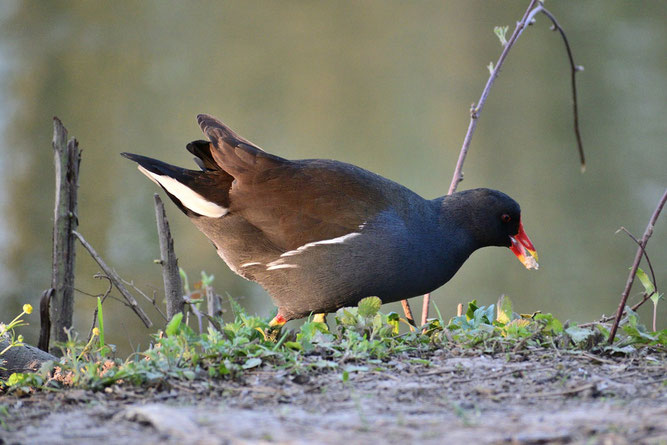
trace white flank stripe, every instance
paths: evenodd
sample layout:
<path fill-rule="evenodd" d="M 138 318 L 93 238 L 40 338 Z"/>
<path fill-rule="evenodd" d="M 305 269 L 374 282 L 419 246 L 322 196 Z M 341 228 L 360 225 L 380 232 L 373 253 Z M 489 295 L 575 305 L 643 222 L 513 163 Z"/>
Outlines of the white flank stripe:
<path fill-rule="evenodd" d="M 185 207 L 198 214 L 213 218 L 217 218 L 223 216 L 228 213 L 228 209 L 207 200 L 202 196 L 185 185 L 170 177 L 153 173 L 138 165 L 139 170 L 155 182 L 162 186 L 171 194 L 178 198 Z"/>
<path fill-rule="evenodd" d="M 257 262 L 249 262 L 240 265 L 240 268 L 243 268 L 253 266 L 260 265 L 263 263 Z"/>
<path fill-rule="evenodd" d="M 286 257 L 296 255 L 301 253 L 308 248 L 320 245 L 335 244 L 341 244 L 348 240 L 361 235 L 361 234 L 357 232 L 353 232 L 348 234 L 331 239 L 312 242 L 306 244 L 297 248 L 297 249 L 285 252 L 279 256 Z"/>
<path fill-rule="evenodd" d="M 272 270 L 281 269 L 296 268 L 300 267 L 298 265 L 290 264 L 279 264 L 275 265 L 269 265 L 266 270 L 268 271 Z"/>

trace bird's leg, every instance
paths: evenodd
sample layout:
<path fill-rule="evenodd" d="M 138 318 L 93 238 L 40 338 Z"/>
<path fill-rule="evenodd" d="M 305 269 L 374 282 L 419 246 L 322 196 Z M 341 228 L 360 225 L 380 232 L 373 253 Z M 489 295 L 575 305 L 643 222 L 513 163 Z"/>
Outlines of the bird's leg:
<path fill-rule="evenodd" d="M 326 326 L 327 330 L 329 330 L 329 328 L 326 322 L 326 313 L 317 313 L 313 315 L 313 319 L 312 320 L 313 322 L 322 323 Z"/>
<path fill-rule="evenodd" d="M 281 332 L 282 327 L 287 321 L 279 312 L 269 323 L 269 327 L 265 334 L 266 340 L 277 341 L 279 336 Z"/>
<path fill-rule="evenodd" d="M 411 326 L 416 327 L 416 326 L 412 312 L 407 299 L 405 299 L 401 301 L 406 318 L 408 322 Z"/>

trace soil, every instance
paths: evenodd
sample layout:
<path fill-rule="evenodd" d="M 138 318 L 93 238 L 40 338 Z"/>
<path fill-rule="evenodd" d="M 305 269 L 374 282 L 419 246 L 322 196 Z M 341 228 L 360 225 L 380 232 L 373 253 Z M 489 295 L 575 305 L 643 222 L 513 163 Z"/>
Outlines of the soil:
<path fill-rule="evenodd" d="M 352 362 L 346 382 L 340 370 L 297 375 L 266 367 L 246 374 L 239 380 L 211 380 L 203 376 L 190 382 L 171 381 L 150 389 L 119 385 L 97 392 L 78 390 L 38 393 L 24 396 L 4 395 L 0 401 L 9 411 L 0 415 L 5 427 L 0 430 L 0 444 L 206 444 L 252 444 L 256 443 L 317 444 L 415 443 L 420 444 L 667 444 L 667 354 L 652 352 L 633 358 L 600 357 L 589 353 L 539 350 L 489 356 L 470 351 L 441 349 L 428 356 L 429 365 L 405 354 L 381 364 L 383 370 L 357 370 Z"/>

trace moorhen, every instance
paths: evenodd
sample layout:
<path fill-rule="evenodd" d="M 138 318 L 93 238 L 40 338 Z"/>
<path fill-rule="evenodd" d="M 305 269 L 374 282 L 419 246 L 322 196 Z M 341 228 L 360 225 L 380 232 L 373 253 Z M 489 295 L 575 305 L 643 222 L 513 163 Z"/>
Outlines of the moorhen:
<path fill-rule="evenodd" d="M 332 312 L 344 306 L 356 305 L 363 297 L 378 296 L 385 304 L 430 292 L 447 282 L 475 250 L 487 246 L 508 246 L 526 267 L 537 269 L 537 253 L 523 228 L 519 203 L 500 191 L 482 188 L 463 191 L 428 201 L 401 185 L 357 166 L 332 160 L 313 159 L 292 161 L 268 153 L 241 137 L 215 118 L 203 114 L 198 116 L 198 123 L 209 141 L 197 140 L 186 145 L 201 170 L 188 170 L 137 154 L 121 153 L 139 164 L 139 170 L 161 187 L 171 199 L 214 244 L 219 255 L 235 273 L 264 287 L 279 308 L 270 326 L 279 327 L 289 320 Z"/>

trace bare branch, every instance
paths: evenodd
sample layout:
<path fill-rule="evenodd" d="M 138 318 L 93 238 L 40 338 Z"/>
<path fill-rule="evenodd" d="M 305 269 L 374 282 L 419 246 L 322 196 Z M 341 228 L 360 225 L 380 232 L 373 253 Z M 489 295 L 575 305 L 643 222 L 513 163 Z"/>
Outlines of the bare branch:
<path fill-rule="evenodd" d="M 648 255 L 644 247 L 638 239 L 624 227 L 622 225 L 618 230 L 624 232 L 639 246 L 637 247 L 641 249 L 649 267 L 655 292 L 654 293 L 658 292 L 658 286 L 656 280 L 656 278 L 652 264 Z M 650 297 L 653 293 L 648 296 Z"/>
<path fill-rule="evenodd" d="M 625 308 L 629 293 L 635 278 L 640 262 L 648 241 L 653 232 L 655 224 L 667 200 L 667 189 L 666 189 L 650 219 L 642 238 L 640 242 L 640 246 L 637 250 L 633 264 L 624 289 L 621 298 L 613 326 L 612 327 L 609 338 L 608 343 L 612 344 Z"/>
<path fill-rule="evenodd" d="M 157 303 L 157 295 L 156 291 L 153 291 L 153 295 L 154 296 L 150 297 L 144 292 L 134 284 L 134 281 L 129 281 L 122 279 L 123 283 L 127 285 L 132 287 L 136 292 L 150 302 L 155 309 L 165 321 L 169 321 L 169 320 Z"/>
<path fill-rule="evenodd" d="M 99 279 L 104 279 L 108 280 L 108 287 L 104 294 L 100 296 L 96 296 L 96 298 L 101 297 L 101 304 L 103 304 L 107 297 L 109 297 L 111 291 L 113 287 L 113 282 L 108 276 L 98 273 L 94 275 L 94 278 Z M 86 342 L 87 343 L 90 341 L 93 335 L 93 331 L 97 323 L 98 315 L 98 307 L 96 304 L 94 312 L 92 324 Z"/>
<path fill-rule="evenodd" d="M 573 56 L 569 42 L 565 33 L 553 14 L 542 6 L 542 13 L 544 14 L 552 21 L 554 29 L 559 32 L 563 40 L 567 53 L 570 64 L 571 72 L 571 85 L 572 89 L 573 111 L 574 130 L 577 142 L 580 159 L 582 174 L 586 169 L 586 164 L 579 126 L 578 111 L 578 105 L 576 85 L 576 76 L 577 72 L 583 71 L 583 67 L 575 64 Z"/>
<path fill-rule="evenodd" d="M 489 78 L 476 105 L 471 105 L 470 116 L 470 123 L 463 142 L 448 192 L 448 196 L 455 192 L 459 184 L 463 179 L 463 165 L 468 152 L 478 119 L 483 109 L 491 89 L 510 51 L 526 27 L 531 24 L 537 14 L 544 13 L 551 21 L 555 29 L 558 30 L 564 42 L 570 63 L 571 73 L 574 120 L 574 128 L 583 173 L 585 169 L 585 160 L 579 127 L 577 94 L 576 89 L 575 74 L 583 69 L 575 64 L 569 42 L 564 31 L 551 12 L 545 9 L 543 3 L 537 0 L 531 0 L 522 18 L 517 24 L 511 36 L 503 46 L 503 50 L 496 63 L 491 66 Z M 430 302 L 430 296 L 425 294 L 422 312 L 422 324 L 424 324 L 428 311 L 428 306 Z"/>
<path fill-rule="evenodd" d="M 127 301 L 131 308 L 139 317 L 146 327 L 151 327 L 153 324 L 143 310 L 138 304 L 136 300 L 123 284 L 122 280 L 102 259 L 90 244 L 85 240 L 81 234 L 76 231 L 71 231 L 79 240 L 83 246 L 89 253 L 102 269 L 106 275 L 114 284 L 114 285 Z"/>
<path fill-rule="evenodd" d="M 539 2 L 536 0 L 531 1 L 523 17 L 517 24 L 512 34 L 505 45 L 497 62 L 496 62 L 488 80 L 476 105 L 473 104 L 470 112 L 471 118 L 468 129 L 466 133 L 449 189 L 448 194 L 454 193 L 458 185 L 463 178 L 462 173 L 463 165 L 474 133 L 477 125 L 477 121 L 482 111 L 491 89 L 509 52 L 527 25 L 533 20 L 534 16 L 542 10 L 542 5 L 534 6 Z"/>

